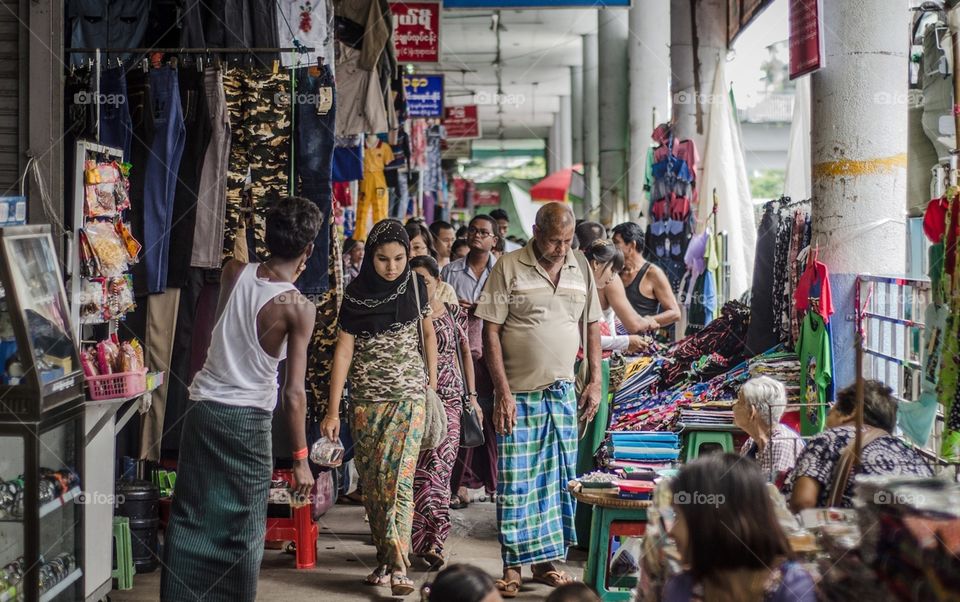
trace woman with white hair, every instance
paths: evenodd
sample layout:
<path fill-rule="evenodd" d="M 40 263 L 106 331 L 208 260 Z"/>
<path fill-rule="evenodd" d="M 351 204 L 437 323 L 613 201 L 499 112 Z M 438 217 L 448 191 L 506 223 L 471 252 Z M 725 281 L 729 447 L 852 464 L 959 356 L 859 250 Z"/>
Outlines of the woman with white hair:
<path fill-rule="evenodd" d="M 787 475 L 794 467 L 804 444 L 799 435 L 788 427 L 780 423 L 787 401 L 785 388 L 782 383 L 767 376 L 760 376 L 747 381 L 740 389 L 737 402 L 733 406 L 735 424 L 750 436 L 741 449 L 741 455 L 752 458 L 758 462 L 763 473 L 779 487 Z"/>

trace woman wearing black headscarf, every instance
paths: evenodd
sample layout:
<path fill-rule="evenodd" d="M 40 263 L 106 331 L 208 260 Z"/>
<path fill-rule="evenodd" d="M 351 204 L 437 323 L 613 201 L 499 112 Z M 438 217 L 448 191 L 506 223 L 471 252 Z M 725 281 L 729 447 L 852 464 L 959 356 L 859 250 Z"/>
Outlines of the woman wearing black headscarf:
<path fill-rule="evenodd" d="M 409 270 L 410 240 L 402 224 L 395 220 L 383 220 L 374 226 L 365 244 L 365 255 L 358 275 L 346 289 L 339 319 L 340 332 L 331 375 L 330 404 L 320 429 L 329 440 L 337 440 L 339 432 L 339 404 L 348 374 L 351 382 L 351 425 L 355 446 L 355 459 L 378 558 L 378 567 L 366 580 L 371 585 L 390 585 L 394 595 L 405 595 L 413 591 L 413 584 L 406 575 L 414 509 L 413 482 L 425 417 L 425 385 L 436 390 L 437 370 L 437 349 L 426 286 L 422 277 Z M 427 367 L 420 352 L 418 321 L 422 327 Z"/>

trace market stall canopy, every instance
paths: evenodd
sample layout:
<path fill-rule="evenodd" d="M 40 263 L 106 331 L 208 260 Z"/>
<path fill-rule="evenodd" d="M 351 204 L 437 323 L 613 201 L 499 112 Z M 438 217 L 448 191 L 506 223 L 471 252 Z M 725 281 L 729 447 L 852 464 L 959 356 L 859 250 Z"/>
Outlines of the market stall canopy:
<path fill-rule="evenodd" d="M 564 202 L 568 200 L 568 195 L 572 193 L 576 195 L 576 191 L 583 188 L 582 177 L 582 165 L 578 164 L 552 173 L 547 176 L 530 189 L 531 199 L 535 201 L 557 201 Z"/>

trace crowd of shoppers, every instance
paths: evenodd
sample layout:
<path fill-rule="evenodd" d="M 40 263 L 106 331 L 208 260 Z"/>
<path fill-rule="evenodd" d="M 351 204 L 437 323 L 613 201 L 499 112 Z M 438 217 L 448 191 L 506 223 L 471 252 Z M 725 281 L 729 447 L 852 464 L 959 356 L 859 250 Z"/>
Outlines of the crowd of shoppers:
<path fill-rule="evenodd" d="M 524 565 L 533 580 L 555 587 L 549 600 L 595 600 L 595 594 L 559 567 L 576 541 L 575 502 L 566 484 L 576 476 L 578 424 L 591 422 L 601 403 L 601 356 L 606 352 L 636 353 L 679 320 L 681 314 L 665 273 L 645 259 L 643 230 L 629 222 L 608 231 L 597 222 L 577 222 L 568 204 L 548 203 L 538 211 L 530 240 L 523 246 L 508 240 L 509 216 L 501 210 L 475 216 L 459 230 L 447 222 L 384 220 L 374 224 L 364 242 L 347 238 L 343 248 L 345 288 L 330 384 L 330 403 L 319 429 L 328 440 L 340 439 L 342 414 L 348 418 L 360 491 L 378 560 L 365 582 L 402 597 L 416 588 L 407 573 L 412 555 L 435 569 L 446 564 L 445 544 L 451 528 L 450 509 L 468 506 L 468 489 L 482 489 L 495 502 L 503 571 L 497 579 L 469 565 L 451 565 L 420 589 L 424 599 L 487 602 L 518 596 Z M 164 565 L 178 569 L 164 572 L 161 597 L 175 599 L 182 588 L 207 592 L 207 574 L 230 574 L 217 589 L 241 600 L 255 597 L 266 512 L 266 488 L 250 490 L 250 483 L 269 483 L 270 411 L 275 403 L 278 362 L 287 359 L 283 396 L 293 442 L 297 491 L 306 495 L 314 481 L 305 461 L 303 370 L 314 317 L 291 286 L 311 253 L 319 221 L 312 204 L 290 197 L 268 213 L 266 242 L 274 258 L 263 264 L 227 263 L 217 325 L 206 363 L 190 390 L 200 409 L 187 415 L 193 447 L 180 464 L 180 484 L 167 533 Z M 687 570 L 667 584 L 664 600 L 813 600 L 811 578 L 794 563 L 765 487 L 769 482 L 783 488 L 794 511 L 830 505 L 850 506 L 855 480 L 863 474 L 931 474 L 921 456 L 892 435 L 898 408 L 889 388 L 873 380 L 865 384 L 862 460 L 847 474 L 854 435 L 855 389 L 842 389 L 827 419 L 828 429 L 807 442 L 780 421 L 788 401 L 784 384 L 762 375 L 743 384 L 733 408 L 735 424 L 748 435 L 739 455 L 712 455 L 687 464 L 672 483 L 674 492 L 693 491 L 725 502 L 711 507 L 674 501 L 671 532 Z M 428 401 L 436 393 L 448 426 L 438 445 L 423 448 Z M 483 445 L 461 446 L 461 419 L 471 412 L 482 424 Z M 576 361 L 586 362 L 588 378 L 579 390 L 574 386 Z M 221 453 L 233 447 L 251 452 L 241 457 Z M 212 512 L 223 520 L 200 521 Z M 249 343 L 238 356 L 238 339 Z"/>

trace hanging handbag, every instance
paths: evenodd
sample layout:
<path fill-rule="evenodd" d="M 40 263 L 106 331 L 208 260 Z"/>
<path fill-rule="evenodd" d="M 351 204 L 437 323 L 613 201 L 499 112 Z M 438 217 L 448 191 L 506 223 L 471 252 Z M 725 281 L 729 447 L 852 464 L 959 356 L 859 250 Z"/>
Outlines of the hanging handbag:
<path fill-rule="evenodd" d="M 462 409 L 460 423 L 460 445 L 464 448 L 472 448 L 482 446 L 485 441 L 481 420 L 468 395 L 464 394 L 462 398 Z M 452 312 L 448 305 L 447 310 L 454 324 L 456 355 L 464 386 L 466 390 L 466 382 L 461 344 L 460 330 L 457 325 Z"/>
<path fill-rule="evenodd" d="M 445 408 L 436 391 L 426 384 L 425 389 L 425 417 L 424 432 L 420 447 L 421 451 L 435 449 L 447 435 L 448 428 Z M 425 341 L 422 326 L 422 318 L 417 320 L 417 326 L 420 343 L 420 350 L 424 363 L 425 371 L 429 371 L 428 362 L 425 350 Z M 418 282 L 415 273 L 410 273 L 413 281 L 417 308 L 421 307 Z"/>

